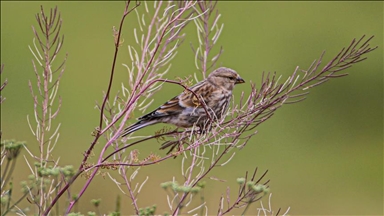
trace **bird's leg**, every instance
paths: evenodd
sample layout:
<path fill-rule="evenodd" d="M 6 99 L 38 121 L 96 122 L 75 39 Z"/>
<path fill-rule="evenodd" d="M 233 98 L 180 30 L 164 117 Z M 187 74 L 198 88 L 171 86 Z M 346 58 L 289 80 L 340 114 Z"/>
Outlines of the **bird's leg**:
<path fill-rule="evenodd" d="M 199 126 L 198 134 L 202 135 L 206 135 L 210 130 L 211 132 L 212 127 L 212 123 L 210 123 L 209 121 L 207 122 L 206 123 Z"/>

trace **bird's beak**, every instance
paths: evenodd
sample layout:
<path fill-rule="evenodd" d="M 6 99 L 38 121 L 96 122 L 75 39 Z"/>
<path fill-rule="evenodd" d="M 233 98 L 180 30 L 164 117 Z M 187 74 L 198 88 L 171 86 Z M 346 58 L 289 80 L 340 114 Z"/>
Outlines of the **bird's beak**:
<path fill-rule="evenodd" d="M 239 76 L 240 77 L 237 77 L 235 84 L 239 84 L 244 83 L 246 82 Z"/>

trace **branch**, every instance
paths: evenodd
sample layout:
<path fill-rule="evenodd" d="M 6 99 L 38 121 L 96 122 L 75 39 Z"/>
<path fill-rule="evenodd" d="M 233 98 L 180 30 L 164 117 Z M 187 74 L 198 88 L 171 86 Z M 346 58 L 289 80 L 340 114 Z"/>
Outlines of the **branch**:
<path fill-rule="evenodd" d="M 0 92 L 3 90 L 8 83 L 7 79 L 6 78 L 4 82 L 0 87 Z M 0 95 L 0 104 L 6 99 L 1 96 L 3 95 Z M 0 74 L 2 74 L 4 68 L 4 64 L 1 65 Z M 1 138 L 1 133 L 0 136 Z"/>

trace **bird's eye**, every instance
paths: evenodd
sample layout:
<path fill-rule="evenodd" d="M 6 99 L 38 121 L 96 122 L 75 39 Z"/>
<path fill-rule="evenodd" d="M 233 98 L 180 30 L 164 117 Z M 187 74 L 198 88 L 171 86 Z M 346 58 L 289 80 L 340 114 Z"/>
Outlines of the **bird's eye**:
<path fill-rule="evenodd" d="M 227 77 L 231 80 L 235 80 L 235 78 L 233 77 Z"/>

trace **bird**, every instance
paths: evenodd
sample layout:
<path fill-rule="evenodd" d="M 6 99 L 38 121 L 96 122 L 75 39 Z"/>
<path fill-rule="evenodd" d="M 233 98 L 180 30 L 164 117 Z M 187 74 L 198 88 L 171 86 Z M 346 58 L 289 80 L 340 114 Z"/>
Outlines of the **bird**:
<path fill-rule="evenodd" d="M 140 117 L 136 123 L 124 129 L 122 136 L 122 138 L 136 131 L 145 127 L 159 123 L 163 123 L 172 124 L 178 127 L 185 128 L 189 128 L 195 126 L 199 126 L 200 130 L 214 121 L 221 119 L 228 109 L 234 86 L 245 82 L 235 70 L 224 67 L 219 67 L 210 73 L 207 78 L 199 82 L 193 86 L 174 97 L 153 111 Z"/>

